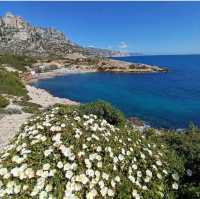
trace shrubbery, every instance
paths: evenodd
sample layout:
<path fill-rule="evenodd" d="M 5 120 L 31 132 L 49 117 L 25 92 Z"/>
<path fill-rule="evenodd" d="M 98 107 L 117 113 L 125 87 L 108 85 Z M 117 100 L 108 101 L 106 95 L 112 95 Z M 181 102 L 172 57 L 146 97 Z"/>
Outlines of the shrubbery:
<path fill-rule="evenodd" d="M 22 106 L 22 110 L 27 113 L 34 113 L 32 114 L 36 113 L 39 113 L 40 111 L 41 105 L 31 102 L 27 101 L 29 100 L 29 96 L 25 96 L 20 99 L 22 100 L 16 100 L 15 103 L 21 106 Z"/>
<path fill-rule="evenodd" d="M 171 150 L 173 150 L 182 160 L 182 164 L 184 168 L 185 172 L 181 175 L 180 182 L 180 189 L 177 198 L 182 199 L 195 199 L 200 198 L 200 133 L 199 129 L 194 126 L 189 127 L 185 132 L 181 133 L 179 133 L 171 131 L 164 131 L 160 133 L 162 134 L 153 134 L 151 131 L 149 139 L 153 140 L 153 141 L 167 144 Z"/>
<path fill-rule="evenodd" d="M 4 109 L 0 109 L 0 112 L 3 114 L 10 115 L 17 114 L 21 114 L 22 112 L 20 109 L 16 108 L 8 108 Z"/>
<path fill-rule="evenodd" d="M 113 107 L 110 103 L 103 101 L 97 101 L 95 102 L 83 105 L 81 105 L 80 110 L 81 110 L 83 114 L 92 114 L 96 115 L 100 118 L 103 118 L 109 122 L 110 124 L 118 126 L 123 126 L 125 123 L 125 118 L 123 113 L 117 109 Z"/>
<path fill-rule="evenodd" d="M 35 61 L 35 59 L 30 57 L 17 55 L 7 54 L 2 54 L 4 55 L 0 55 L 0 65 L 2 64 L 6 64 L 16 69 L 21 71 L 25 71 L 26 70 L 25 66 L 31 66 Z"/>
<path fill-rule="evenodd" d="M 102 113 L 98 116 L 91 114 L 83 114 L 83 109 L 80 111 L 78 107 L 66 107 L 62 106 L 55 107 L 32 118 L 26 123 L 18 134 L 0 156 L 0 198 L 33 198 L 72 199 L 85 198 L 89 199 L 98 198 L 134 199 L 174 199 L 179 189 L 179 176 L 182 170 L 179 164 L 179 158 L 175 154 L 170 152 L 164 144 L 158 143 L 148 140 L 141 134 L 125 126 L 120 129 L 110 124 L 103 118 Z M 93 103 L 94 108 L 102 107 L 102 102 L 96 106 Z"/>
<path fill-rule="evenodd" d="M 0 108 L 5 108 L 9 103 L 9 102 L 6 98 L 1 95 L 0 96 Z"/>
<path fill-rule="evenodd" d="M 27 91 L 24 85 L 20 79 L 18 74 L 13 72 L 9 72 L 3 69 L 0 69 L 0 94 L 6 94 L 18 96 L 23 96 L 27 94 Z"/>
<path fill-rule="evenodd" d="M 40 109 L 40 105 L 34 103 L 28 102 L 27 102 L 23 104 L 23 108 L 21 109 L 25 112 L 30 113 L 39 113 L 40 111 L 39 107 Z"/>
<path fill-rule="evenodd" d="M 137 131 L 133 126 L 125 125 L 125 120 L 123 114 L 108 103 L 101 101 L 96 102 L 79 106 L 73 106 L 57 105 L 35 116 L 25 123 L 21 130 L 11 143 L 0 156 L 0 198 L 33 198 L 72 199 L 85 198 L 89 199 L 98 198 L 133 199 L 200 199 L 200 134 L 198 129 L 193 126 L 184 133 L 165 131 L 158 133 L 151 129 L 143 134 Z"/>

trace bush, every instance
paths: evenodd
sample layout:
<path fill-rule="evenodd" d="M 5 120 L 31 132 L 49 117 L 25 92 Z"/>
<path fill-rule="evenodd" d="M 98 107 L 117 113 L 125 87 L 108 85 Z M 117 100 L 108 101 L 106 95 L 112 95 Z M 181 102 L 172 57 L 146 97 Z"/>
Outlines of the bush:
<path fill-rule="evenodd" d="M 14 108 L 8 108 L 1 110 L 1 114 L 7 114 L 11 115 L 16 114 L 21 114 L 22 113 L 20 109 Z"/>
<path fill-rule="evenodd" d="M 200 197 L 200 182 L 199 184 L 187 183 L 183 185 L 181 190 L 179 194 L 179 199 L 199 199 Z"/>
<path fill-rule="evenodd" d="M 20 79 L 18 74 L 13 72 L 10 72 L 0 69 L 0 94 L 6 94 L 18 96 L 25 96 L 27 93 L 27 91 L 24 85 Z"/>
<path fill-rule="evenodd" d="M 165 145 L 148 140 L 142 135 L 136 131 L 130 129 L 125 126 L 120 129 L 110 124 L 104 118 L 100 119 L 95 115 L 82 115 L 78 109 L 70 111 L 68 107 L 55 107 L 32 118 L 24 124 L 19 133 L 0 155 L 0 197 L 21 199 L 30 198 L 55 198 L 59 199 L 64 198 L 101 198 L 130 199 L 136 198 L 149 199 L 174 199 L 178 188 L 179 179 L 179 169 L 177 157 L 169 152 Z"/>
<path fill-rule="evenodd" d="M 9 101 L 4 97 L 1 95 L 0 96 L 0 108 L 5 108 L 8 104 L 9 106 Z"/>
<path fill-rule="evenodd" d="M 4 55 L 0 55 L 0 64 L 5 64 L 10 66 L 18 70 L 22 71 L 26 71 L 25 65 L 26 66 L 31 66 L 34 62 L 35 64 L 35 59 L 30 57 L 17 55 L 7 54 L 2 54 Z"/>
<path fill-rule="evenodd" d="M 185 174 L 182 181 L 184 183 L 191 183 L 189 182 L 195 183 L 199 183 L 200 181 L 200 134 L 198 133 L 192 133 L 188 131 L 188 132 L 180 134 L 176 133 L 170 132 L 166 134 L 162 135 L 162 141 L 168 144 L 171 148 L 175 150 L 178 155 L 183 159 L 185 167 L 185 170 L 191 170 L 192 174 L 192 176 L 187 176 L 189 175 Z"/>
<path fill-rule="evenodd" d="M 40 111 L 40 109 L 41 105 L 26 101 L 20 101 L 16 103 L 23 106 L 22 110 L 27 113 L 33 113 L 31 114 L 35 113 L 39 113 Z"/>
<path fill-rule="evenodd" d="M 182 160 L 182 162 L 185 172 L 182 174 L 180 182 L 180 190 L 177 198 L 182 199 L 182 198 L 187 199 L 193 198 L 192 199 L 200 198 L 200 164 L 200 132 L 198 128 L 193 125 L 191 125 L 189 129 L 185 130 L 185 132 L 183 133 L 179 133 L 171 131 L 163 131 L 160 135 L 156 135 L 151 132 L 150 134 L 146 134 L 149 136 L 149 139 L 153 140 L 158 143 L 164 143 L 168 145 L 170 149 L 172 149 Z"/>
<path fill-rule="evenodd" d="M 103 118 L 111 124 L 113 125 L 120 126 L 124 126 L 125 122 L 126 121 L 123 113 L 117 109 L 113 107 L 112 106 L 110 103 L 103 101 L 97 101 L 95 102 L 83 105 L 80 106 L 80 110 L 81 110 L 83 114 L 93 114 L 98 116 L 99 118 Z"/>
<path fill-rule="evenodd" d="M 25 106 L 21 109 L 26 113 L 28 113 L 35 114 L 39 112 L 39 109 L 35 107 Z"/>

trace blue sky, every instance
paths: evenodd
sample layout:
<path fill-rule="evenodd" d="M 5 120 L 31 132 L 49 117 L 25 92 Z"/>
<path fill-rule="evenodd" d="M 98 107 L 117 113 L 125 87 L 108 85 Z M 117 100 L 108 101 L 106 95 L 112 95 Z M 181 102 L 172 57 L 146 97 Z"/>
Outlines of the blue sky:
<path fill-rule="evenodd" d="M 93 46 L 103 48 L 136 52 L 140 52 L 148 54 L 177 54 L 200 53 L 200 2 L 0 2 L 0 15 L 4 15 L 7 11 L 11 11 L 16 15 L 20 15 L 34 25 L 48 27 L 55 27 L 62 31 L 73 41 L 83 46 Z"/>

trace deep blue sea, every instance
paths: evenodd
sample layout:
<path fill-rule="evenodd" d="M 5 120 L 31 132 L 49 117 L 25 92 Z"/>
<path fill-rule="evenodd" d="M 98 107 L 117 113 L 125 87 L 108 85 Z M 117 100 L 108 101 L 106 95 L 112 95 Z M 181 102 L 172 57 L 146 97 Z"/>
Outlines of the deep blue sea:
<path fill-rule="evenodd" d="M 97 73 L 71 74 L 50 79 L 40 80 L 32 85 L 45 89 L 54 95 L 60 97 L 65 97 L 77 101 L 85 103 L 99 99 L 102 99 L 110 102 L 114 105 L 122 110 L 128 116 L 135 116 L 142 119 L 151 125 L 156 127 L 171 128 L 182 128 L 187 127 L 190 122 L 200 126 L 200 55 L 167 55 L 163 56 L 140 56 L 117 58 L 117 59 L 135 62 L 150 64 L 167 67 L 169 68 L 169 73 L 141 74 L 108 73 Z"/>

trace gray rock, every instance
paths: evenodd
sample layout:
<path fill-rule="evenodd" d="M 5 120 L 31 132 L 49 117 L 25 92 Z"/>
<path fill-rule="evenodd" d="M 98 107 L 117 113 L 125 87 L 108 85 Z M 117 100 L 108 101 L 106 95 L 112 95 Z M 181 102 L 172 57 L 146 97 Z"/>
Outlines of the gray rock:
<path fill-rule="evenodd" d="M 46 28 L 36 27 L 32 25 L 25 21 L 22 17 L 18 16 L 14 16 L 12 13 L 8 12 L 4 17 L 0 17 L 0 53 L 10 53 L 17 54 L 34 56 L 43 57 L 47 57 L 52 55 L 57 56 L 64 56 L 70 53 L 75 52 L 81 52 L 83 49 L 69 40 L 64 34 L 64 33 L 55 29 L 51 28 Z"/>

